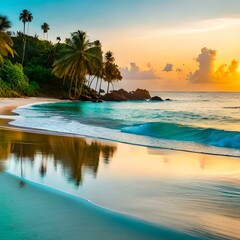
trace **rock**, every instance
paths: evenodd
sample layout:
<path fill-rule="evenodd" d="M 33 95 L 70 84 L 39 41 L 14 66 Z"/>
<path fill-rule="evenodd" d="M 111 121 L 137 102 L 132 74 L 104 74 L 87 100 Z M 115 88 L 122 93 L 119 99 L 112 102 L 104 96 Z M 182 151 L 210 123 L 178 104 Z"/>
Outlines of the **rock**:
<path fill-rule="evenodd" d="M 119 101 L 136 100 L 145 100 L 151 98 L 151 97 L 148 91 L 144 89 L 137 89 L 136 91 L 128 92 L 127 91 L 123 89 L 119 89 L 119 90 L 112 91 L 111 93 L 106 94 L 100 98 L 105 101 Z"/>
<path fill-rule="evenodd" d="M 127 98 L 128 99 L 130 99 L 130 95 L 132 95 L 130 93 L 123 89 L 119 89 L 119 90 L 112 91 L 115 93 L 121 96 L 123 96 Z"/>
<path fill-rule="evenodd" d="M 166 99 L 164 100 L 166 101 L 172 101 L 172 100 L 168 98 Z"/>
<path fill-rule="evenodd" d="M 150 98 L 150 101 L 163 101 L 163 99 L 162 98 L 158 96 L 153 96 L 155 97 Z"/>
<path fill-rule="evenodd" d="M 125 96 L 117 94 L 116 92 L 113 92 L 106 94 L 100 98 L 105 101 L 118 101 L 116 102 L 122 101 L 126 101 L 129 99 L 125 97 Z"/>
<path fill-rule="evenodd" d="M 138 89 L 130 93 L 130 95 L 129 99 L 132 100 L 146 100 L 151 98 L 150 94 L 149 93 L 146 89 Z"/>

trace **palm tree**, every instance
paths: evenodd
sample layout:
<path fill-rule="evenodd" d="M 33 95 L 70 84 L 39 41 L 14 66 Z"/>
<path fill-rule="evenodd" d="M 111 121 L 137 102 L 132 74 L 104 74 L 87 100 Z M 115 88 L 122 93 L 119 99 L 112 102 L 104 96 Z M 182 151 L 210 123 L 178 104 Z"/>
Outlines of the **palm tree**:
<path fill-rule="evenodd" d="M 111 82 L 111 85 L 113 81 L 116 80 L 118 81 L 122 79 L 122 77 L 117 65 L 114 63 L 115 59 L 113 56 L 113 53 L 110 51 L 108 51 L 105 55 L 105 60 L 106 60 L 104 64 L 104 80 L 107 81 L 108 84 L 107 89 L 107 94 L 109 91 L 109 86 Z"/>
<path fill-rule="evenodd" d="M 0 30 L 1 32 L 5 31 L 3 32 L 7 31 L 7 29 L 11 28 L 11 23 L 7 18 L 6 16 L 0 16 Z"/>
<path fill-rule="evenodd" d="M 23 22 L 23 32 L 25 35 L 26 25 L 27 21 L 28 23 L 29 14 L 31 14 L 30 11 L 27 10 L 27 9 L 23 9 L 25 10 L 22 10 L 21 14 L 20 12 L 19 20 Z"/>
<path fill-rule="evenodd" d="M 28 24 L 28 30 L 27 31 L 29 35 L 29 23 L 32 22 L 33 18 L 32 12 L 31 14 L 29 11 L 28 18 L 28 22 L 27 20 Z"/>
<path fill-rule="evenodd" d="M 19 20 L 23 22 L 23 35 L 24 33 L 23 42 L 23 49 L 22 60 L 22 64 L 23 66 L 25 56 L 26 48 L 26 36 L 25 32 L 26 28 L 26 24 L 27 22 L 31 22 L 33 18 L 32 14 L 31 13 L 31 12 L 26 9 L 22 10 L 21 14 L 20 12 Z"/>
<path fill-rule="evenodd" d="M 57 43 L 60 43 L 61 39 L 62 38 L 58 37 L 55 39 L 59 42 Z"/>
<path fill-rule="evenodd" d="M 43 30 L 43 37 L 45 40 L 45 34 L 47 34 L 47 41 L 48 39 L 48 30 L 50 30 L 49 24 L 45 22 L 41 25 L 41 29 Z"/>
<path fill-rule="evenodd" d="M 3 63 L 3 57 L 8 55 L 9 54 L 13 57 L 15 53 L 16 52 L 12 49 L 13 43 L 13 42 L 11 38 L 5 31 L 11 27 L 11 23 L 10 22 L 7 18 L 8 17 L 2 16 L 0 15 L 0 50 L 0 63 Z"/>
<path fill-rule="evenodd" d="M 53 65 L 53 74 L 62 79 L 70 79 L 69 98 L 76 99 L 80 97 L 82 90 L 83 85 L 85 82 L 85 78 L 88 73 L 98 65 L 101 65 L 102 61 L 102 54 L 101 45 L 94 42 L 90 42 L 87 38 L 86 33 L 82 31 L 78 31 L 71 33 L 71 38 L 66 39 L 66 43 L 64 49 L 60 52 L 59 56 Z M 74 95 L 72 98 L 72 89 L 73 81 L 75 86 L 74 91 Z"/>

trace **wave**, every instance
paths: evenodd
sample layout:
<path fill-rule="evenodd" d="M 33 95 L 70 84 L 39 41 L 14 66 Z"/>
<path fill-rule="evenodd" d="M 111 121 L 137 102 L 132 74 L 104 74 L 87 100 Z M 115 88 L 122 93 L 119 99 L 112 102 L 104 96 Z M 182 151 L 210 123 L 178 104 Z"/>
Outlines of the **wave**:
<path fill-rule="evenodd" d="M 201 128 L 181 125 L 179 124 L 160 122 L 153 122 L 149 123 L 141 124 L 125 127 L 121 129 L 122 132 L 153 137 L 166 140 L 170 140 L 190 142 L 194 142 L 207 145 L 219 147 L 240 149 L 240 132 L 220 130 L 211 128 Z"/>

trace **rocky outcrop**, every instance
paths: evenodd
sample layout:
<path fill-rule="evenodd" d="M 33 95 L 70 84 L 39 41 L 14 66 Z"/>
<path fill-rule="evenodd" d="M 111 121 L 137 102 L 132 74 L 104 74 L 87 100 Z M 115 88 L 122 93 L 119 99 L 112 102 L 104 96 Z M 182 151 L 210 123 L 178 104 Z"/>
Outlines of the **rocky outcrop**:
<path fill-rule="evenodd" d="M 163 101 L 163 99 L 162 98 L 158 96 L 153 96 L 155 97 L 150 98 L 150 101 Z"/>
<path fill-rule="evenodd" d="M 132 92 L 130 92 L 130 96 L 131 94 L 130 99 L 133 100 L 146 100 L 151 98 L 151 97 L 148 91 L 144 89 L 138 89 Z"/>
<path fill-rule="evenodd" d="M 134 91 L 130 92 L 125 91 L 127 90 L 121 89 L 120 89 L 104 95 L 104 96 L 101 97 L 102 100 L 107 101 L 119 101 L 136 100 L 146 100 L 151 98 L 151 97 L 148 91 L 144 89 L 138 89 Z"/>
<path fill-rule="evenodd" d="M 122 101 L 126 101 L 129 99 L 125 97 L 125 96 L 117 94 L 118 93 L 112 92 L 110 93 L 108 93 L 101 97 L 102 100 L 107 101 L 118 101 L 116 102 Z"/>

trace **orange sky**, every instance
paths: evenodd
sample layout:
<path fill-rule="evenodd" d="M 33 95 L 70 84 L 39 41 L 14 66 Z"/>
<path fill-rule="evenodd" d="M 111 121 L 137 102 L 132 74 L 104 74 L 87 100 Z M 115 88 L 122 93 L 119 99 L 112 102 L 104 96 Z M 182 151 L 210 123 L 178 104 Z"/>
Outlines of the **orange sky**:
<path fill-rule="evenodd" d="M 124 79 L 121 83 L 117 84 L 116 88 L 123 87 L 130 90 L 140 87 L 150 90 L 179 91 L 240 91 L 240 68 L 238 64 L 240 52 L 240 0 L 234 0 L 116 0 L 91 0 L 85 1 L 73 0 L 69 1 L 63 0 L 37 0 L 33 1 L 25 0 L 1 0 L 1 14 L 8 16 L 11 22 L 13 31 L 22 31 L 23 26 L 19 19 L 19 14 L 24 8 L 32 12 L 34 18 L 30 25 L 29 35 L 37 34 L 41 39 L 42 33 L 40 26 L 44 21 L 50 25 L 49 39 L 56 43 L 56 37 L 60 36 L 63 41 L 73 32 L 77 30 L 86 31 L 91 41 L 98 39 L 102 42 L 104 52 L 113 51 L 117 64 L 121 68 Z M 214 56 L 207 56 L 207 51 L 201 58 L 200 62 L 196 61 L 202 49 L 207 49 L 208 53 L 214 51 Z M 231 64 L 232 60 L 236 60 L 235 67 Z"/>

